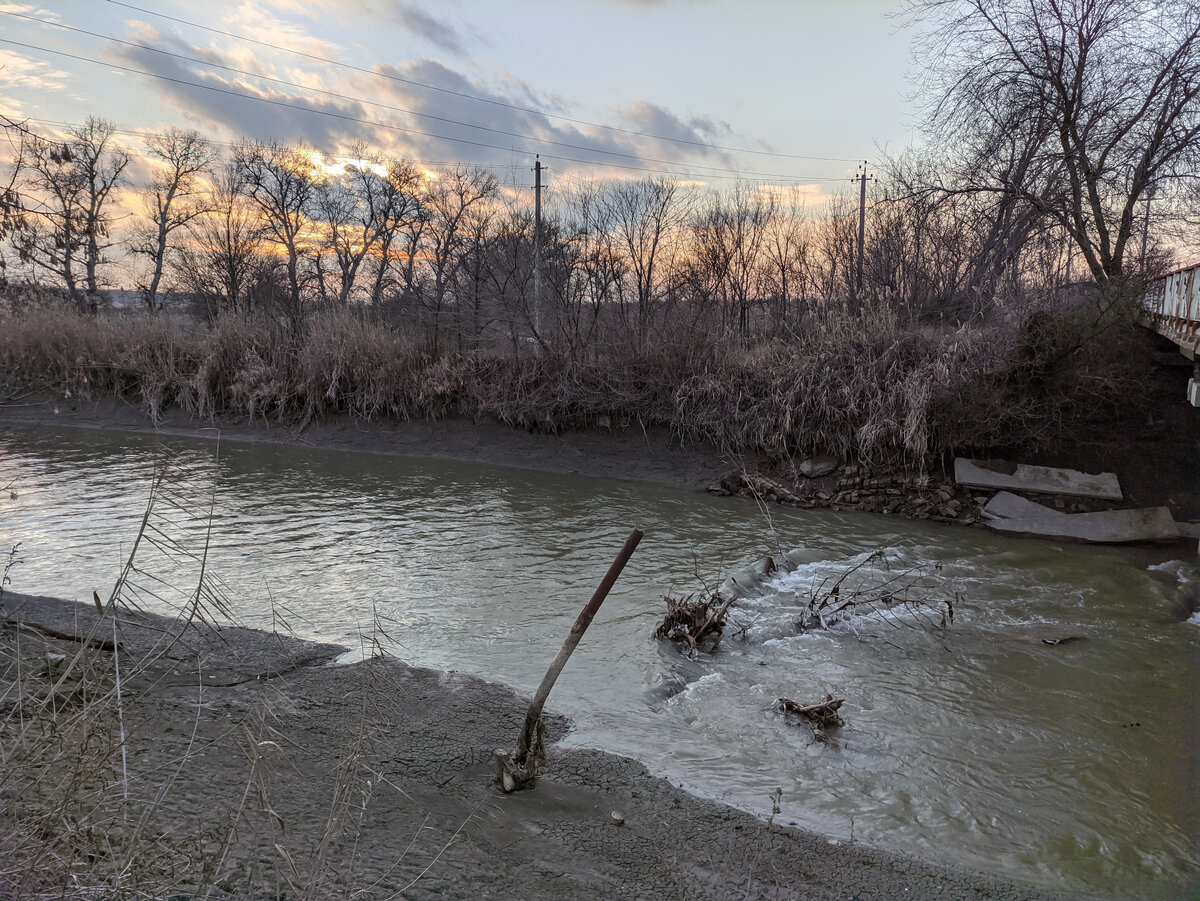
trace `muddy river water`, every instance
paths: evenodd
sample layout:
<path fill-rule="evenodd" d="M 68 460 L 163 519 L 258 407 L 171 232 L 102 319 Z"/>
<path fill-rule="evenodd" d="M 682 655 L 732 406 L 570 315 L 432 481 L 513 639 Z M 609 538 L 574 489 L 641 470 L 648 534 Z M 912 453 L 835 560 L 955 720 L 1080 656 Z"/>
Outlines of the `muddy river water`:
<path fill-rule="evenodd" d="M 1200 626 L 1169 617 L 1192 561 L 1148 567 L 1119 551 L 1003 538 L 986 532 L 882 517 L 760 509 L 749 502 L 636 483 L 368 454 L 64 429 L 0 428 L 0 550 L 20 542 L 10 589 L 84 600 L 110 592 L 138 531 L 158 464 L 172 460 L 152 522 L 160 531 L 140 547 L 130 588 L 153 610 L 176 604 L 194 588 L 201 553 L 241 623 L 346 644 L 358 656 L 374 642 L 410 663 L 473 673 L 531 694 L 573 621 L 632 527 L 645 530 L 644 540 L 555 688 L 549 706 L 577 723 L 567 742 L 629 755 L 691 791 L 766 815 L 778 804 L 776 820 L 970 869 L 1008 875 L 1044 888 L 1109 897 L 1180 897 L 1200 887 Z M 687 595 L 758 555 L 806 549 L 810 560 L 735 608 L 732 628 L 715 654 L 690 661 L 651 640 L 667 594 Z M 872 591 L 885 584 L 929 604 L 864 612 L 821 632 L 796 632 L 807 600 L 859 563 L 845 590 Z M 827 744 L 773 710 L 780 695 L 810 703 L 830 693 L 843 698 L 845 724 Z M 954 602 L 954 621 L 940 624 L 946 598 Z"/>

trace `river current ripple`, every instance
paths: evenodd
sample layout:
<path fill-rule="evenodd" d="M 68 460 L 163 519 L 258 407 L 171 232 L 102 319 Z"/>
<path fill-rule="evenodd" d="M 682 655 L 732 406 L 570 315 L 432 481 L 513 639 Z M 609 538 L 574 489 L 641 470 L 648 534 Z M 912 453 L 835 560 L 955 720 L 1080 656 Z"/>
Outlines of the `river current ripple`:
<path fill-rule="evenodd" d="M 1010 539 L 975 530 L 860 515 L 787 511 L 648 485 L 398 457 L 264 445 L 242 445 L 68 429 L 0 429 L 0 549 L 21 542 L 10 589 L 84 600 L 110 590 L 137 532 L 157 464 L 170 455 L 168 495 L 157 507 L 165 531 L 194 553 L 210 541 L 208 568 L 219 577 L 241 623 L 347 644 L 355 657 L 374 640 L 411 664 L 470 672 L 531 694 L 573 621 L 632 527 L 647 535 L 554 690 L 549 706 L 577 723 L 567 742 L 629 755 L 696 793 L 767 815 L 779 790 L 778 821 L 1060 891 L 1112 897 L 1181 897 L 1200 888 L 1200 627 L 1170 620 L 1179 593 L 1168 573 L 1145 571 L 1114 550 Z M 690 661 L 649 638 L 664 609 L 662 596 L 695 592 L 755 556 L 799 548 L 820 559 L 778 577 L 733 612 L 734 624 L 716 654 Z M 861 577 L 877 583 L 918 571 L 933 606 L 957 595 L 952 625 L 925 608 L 856 616 L 823 632 L 796 633 L 807 598 L 857 563 Z M 829 694 L 845 698 L 845 726 L 826 744 L 774 712 L 780 695 L 811 703 Z M 139 550 L 139 566 L 183 595 L 194 585 L 196 560 Z M 179 599 L 160 587 L 145 603 L 166 608 Z M 1056 646 L 1042 640 L 1068 636 L 1085 639 Z"/>

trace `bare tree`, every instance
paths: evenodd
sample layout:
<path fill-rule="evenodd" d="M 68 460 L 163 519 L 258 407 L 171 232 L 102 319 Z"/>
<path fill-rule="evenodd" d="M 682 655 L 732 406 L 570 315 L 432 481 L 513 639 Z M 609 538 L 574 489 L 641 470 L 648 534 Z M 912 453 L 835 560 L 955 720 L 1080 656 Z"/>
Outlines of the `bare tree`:
<path fill-rule="evenodd" d="M 261 266 L 264 247 L 260 212 L 245 196 L 236 165 L 230 163 L 214 174 L 209 195 L 203 202 L 204 212 L 187 223 L 191 240 L 183 251 L 180 270 L 186 283 L 194 293 L 210 298 L 208 313 L 213 318 L 224 312 L 245 312 L 250 304 L 248 290 Z"/>
<path fill-rule="evenodd" d="M 741 183 L 726 193 L 712 195 L 707 206 L 693 223 L 693 233 L 699 249 L 699 256 L 707 260 L 713 268 L 708 280 L 715 286 L 726 307 L 726 319 L 736 317 L 738 332 L 745 341 L 750 336 L 750 309 L 753 301 L 760 297 L 761 254 L 768 227 L 777 209 L 773 195 L 765 195 Z"/>
<path fill-rule="evenodd" d="M 401 267 L 399 281 L 409 295 L 414 291 L 414 274 L 417 251 L 427 219 L 420 201 L 421 171 L 412 162 L 371 160 L 373 165 L 357 170 L 356 176 L 361 180 L 360 190 L 364 196 L 376 230 L 377 249 L 373 256 L 374 268 L 369 302 L 378 306 L 390 281 L 393 262 L 398 261 Z M 383 175 L 378 174 L 377 165 L 384 165 Z"/>
<path fill-rule="evenodd" d="M 0 241 L 4 241 L 16 233 L 28 227 L 28 214 L 21 192 L 21 177 L 27 154 L 28 142 L 31 136 L 28 125 L 0 114 L 0 128 L 9 144 L 12 152 L 4 182 L 0 186 Z M 6 287 L 7 262 L 0 250 L 0 289 Z M 60 148 L 60 152 L 66 152 L 65 146 Z"/>
<path fill-rule="evenodd" d="M 777 325 L 781 326 L 788 322 L 792 300 L 801 298 L 805 293 L 809 253 L 809 234 L 802 216 L 802 195 L 795 188 L 778 202 L 767 228 L 762 250 L 765 270 L 764 285 L 775 303 Z"/>
<path fill-rule="evenodd" d="M 1002 214 L 1022 216 L 1022 205 L 1061 228 L 1073 241 L 1098 285 L 1108 294 L 1126 281 L 1129 244 L 1138 232 L 1139 205 L 1155 187 L 1161 201 L 1200 165 L 1200 8 L 1194 3 L 1165 3 L 1154 0 L 913 0 L 909 9 L 934 25 L 928 38 L 931 61 L 925 79 L 938 98 L 928 122 L 957 168 L 946 190 L 999 195 L 1012 203 Z"/>
<path fill-rule="evenodd" d="M 833 302 L 850 298 L 856 293 L 853 262 L 855 245 L 857 241 L 857 213 L 844 195 L 833 195 L 825 202 L 820 224 L 816 231 L 814 241 L 814 278 L 817 294 L 824 300 L 823 309 L 829 310 Z"/>
<path fill-rule="evenodd" d="M 626 261 L 616 238 L 611 204 L 605 204 L 603 189 L 595 184 L 585 184 L 569 196 L 566 203 L 566 228 L 570 236 L 569 260 L 566 266 L 567 276 L 564 291 L 564 304 L 568 307 L 572 335 L 570 345 L 574 354 L 591 345 L 604 311 L 612 309 L 621 296 L 621 286 L 629 275 Z"/>
<path fill-rule="evenodd" d="M 616 183 L 610 187 L 606 199 L 614 233 L 623 251 L 632 280 L 637 319 L 636 332 L 638 343 L 648 342 L 651 317 L 658 295 L 663 259 L 672 249 L 674 234 L 683 222 L 685 214 L 681 203 L 677 183 L 663 178 L 651 178 L 636 181 Z"/>
<path fill-rule="evenodd" d="M 127 152 L 113 143 L 114 124 L 91 116 L 82 126 L 70 130 L 68 139 L 60 144 L 29 134 L 21 173 L 23 190 L 34 199 L 26 207 L 37 211 L 14 236 L 22 260 L 60 277 L 73 300 L 94 311 L 100 296 L 100 267 L 107 262 L 105 252 L 116 243 L 110 239 L 113 220 L 109 209 L 113 191 L 119 187 L 130 158 Z"/>
<path fill-rule="evenodd" d="M 289 317 L 293 326 L 300 327 L 304 316 L 304 299 L 302 285 L 301 260 L 307 248 L 305 231 L 309 226 L 316 186 L 312 154 L 304 149 L 251 141 L 239 143 L 234 149 L 234 162 L 243 191 L 262 215 L 262 225 L 266 239 L 277 246 L 284 255 L 288 290 Z"/>
<path fill-rule="evenodd" d="M 457 267 L 457 297 L 455 322 L 459 351 L 467 344 L 477 348 L 500 305 L 489 302 L 492 298 L 488 289 L 489 282 L 496 277 L 496 253 L 500 239 L 507 236 L 529 237 L 532 231 L 522 228 L 522 223 L 512 214 L 501 223 L 502 207 L 491 200 L 474 205 L 465 215 L 462 228 L 465 238 L 463 243 L 461 264 Z"/>
<path fill-rule="evenodd" d="M 336 301 L 342 305 L 349 303 L 359 268 L 376 241 L 374 222 L 363 196 L 357 189 L 359 185 L 350 176 L 350 171 L 360 171 L 353 168 L 338 175 L 328 175 L 316 185 L 313 204 L 313 216 L 317 221 L 323 236 L 323 242 L 332 253 L 337 266 Z M 316 258 L 322 300 L 329 300 L 320 255 Z"/>
<path fill-rule="evenodd" d="M 197 132 L 172 126 L 164 133 L 147 139 L 146 143 L 150 157 L 164 164 L 154 175 L 143 193 L 148 221 L 135 235 L 132 250 L 150 260 L 149 280 L 141 286 L 143 299 L 150 313 L 157 313 L 161 308 L 160 288 L 174 234 L 207 209 L 201 199 L 202 179 L 216 158 L 215 149 Z"/>
<path fill-rule="evenodd" d="M 425 230 L 426 251 L 423 259 L 431 279 L 423 299 L 431 317 L 431 343 L 434 353 L 438 351 L 442 316 L 457 269 L 462 261 L 467 239 L 469 215 L 473 209 L 496 195 L 499 184 L 492 172 L 479 168 L 455 167 L 442 173 L 426 187 L 424 203 L 431 215 Z"/>

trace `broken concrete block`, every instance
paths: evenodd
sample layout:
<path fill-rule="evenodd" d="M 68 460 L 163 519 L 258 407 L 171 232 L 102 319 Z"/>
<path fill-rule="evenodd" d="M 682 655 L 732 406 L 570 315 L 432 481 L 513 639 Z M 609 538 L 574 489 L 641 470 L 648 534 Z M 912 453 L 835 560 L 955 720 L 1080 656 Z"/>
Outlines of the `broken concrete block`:
<path fill-rule="evenodd" d="M 1183 522 L 1177 522 L 1177 526 L 1182 536 L 1200 539 L 1200 522 L 1195 522 L 1185 521 Z"/>
<path fill-rule="evenodd" d="M 839 464 L 839 459 L 835 456 L 826 454 L 807 459 L 800 463 L 798 467 L 799 473 L 808 478 L 817 478 L 827 475 L 835 470 Z"/>
<path fill-rule="evenodd" d="M 981 463 L 958 457 L 955 461 L 955 480 L 959 485 L 978 488 L 988 488 L 1094 498 L 1120 502 L 1123 497 L 1118 478 L 1112 473 L 1088 474 L 1068 469 L 1008 463 L 1001 461 Z"/>
<path fill-rule="evenodd" d="M 987 519 L 988 526 L 994 530 L 1008 534 L 1020 534 L 1049 538 L 1069 539 L 1093 543 L 1124 543 L 1174 541 L 1181 537 L 1169 510 L 1163 507 L 1117 510 L 1088 513 L 1066 514 L 1036 505 L 1039 509 L 1028 515 L 996 516 L 994 512 Z"/>
<path fill-rule="evenodd" d="M 1017 518 L 1061 517 L 1067 515 L 1057 510 L 1045 506 L 1007 491 L 1000 491 L 982 508 L 982 513 L 986 521 Z"/>

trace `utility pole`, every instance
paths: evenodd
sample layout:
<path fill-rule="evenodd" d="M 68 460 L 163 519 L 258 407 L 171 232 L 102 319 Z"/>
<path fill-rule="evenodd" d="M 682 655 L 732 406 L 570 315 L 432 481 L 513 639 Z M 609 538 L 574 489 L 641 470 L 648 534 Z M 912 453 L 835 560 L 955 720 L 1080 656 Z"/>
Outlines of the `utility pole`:
<path fill-rule="evenodd" d="M 1150 225 L 1151 205 L 1155 192 L 1156 185 L 1152 184 L 1147 187 L 1145 215 L 1143 233 L 1141 242 L 1140 259 L 1140 266 L 1143 278 L 1145 277 L 1146 267 L 1146 258 L 1148 233 Z"/>
<path fill-rule="evenodd" d="M 540 155 L 536 155 L 534 168 L 535 180 L 534 266 L 534 328 L 535 336 L 540 342 L 540 315 L 542 303 L 542 214 L 541 210 L 542 174 L 543 168 L 540 162 Z"/>
<path fill-rule="evenodd" d="M 874 177 L 869 175 L 866 169 L 867 161 L 863 161 L 861 173 L 851 180 L 860 182 L 860 200 L 856 276 L 856 295 L 861 294 L 863 283 L 863 272 L 865 228 L 866 185 L 868 180 L 874 180 Z"/>

